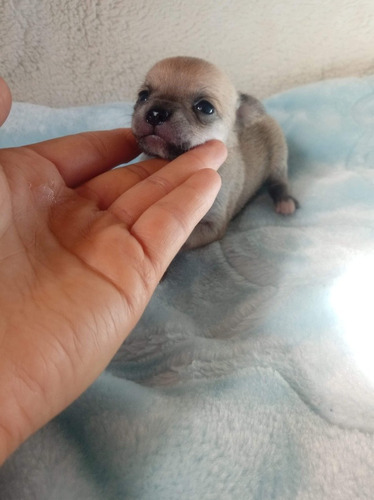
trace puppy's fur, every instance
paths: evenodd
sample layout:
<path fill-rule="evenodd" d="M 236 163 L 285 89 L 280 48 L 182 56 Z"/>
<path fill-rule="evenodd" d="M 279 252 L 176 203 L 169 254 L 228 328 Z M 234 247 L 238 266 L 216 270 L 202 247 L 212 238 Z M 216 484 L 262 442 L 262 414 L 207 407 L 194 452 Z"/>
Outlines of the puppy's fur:
<path fill-rule="evenodd" d="M 274 202 L 276 212 L 286 215 L 293 213 L 297 207 L 297 202 L 289 193 L 287 178 L 287 147 L 282 131 L 274 119 L 266 114 L 264 107 L 257 99 L 248 95 L 238 93 L 226 75 L 212 64 L 198 58 L 182 57 L 175 57 L 161 60 L 149 71 L 139 92 L 132 120 L 132 129 L 143 151 L 148 155 L 171 159 L 196 146 L 212 139 L 218 139 L 224 142 L 228 149 L 228 158 L 219 170 L 222 180 L 222 187 L 216 200 L 209 212 L 197 226 L 188 240 L 184 248 L 195 248 L 222 238 L 232 217 L 237 214 L 263 183 L 267 182 L 270 195 Z"/>

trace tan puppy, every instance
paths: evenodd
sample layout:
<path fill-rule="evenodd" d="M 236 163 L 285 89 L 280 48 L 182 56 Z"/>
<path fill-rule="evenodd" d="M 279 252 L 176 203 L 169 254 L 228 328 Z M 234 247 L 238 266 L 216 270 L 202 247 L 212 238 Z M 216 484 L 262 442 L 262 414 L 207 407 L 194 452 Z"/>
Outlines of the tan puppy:
<path fill-rule="evenodd" d="M 263 106 L 257 99 L 237 92 L 226 75 L 212 64 L 198 58 L 182 57 L 176 57 L 161 60 L 149 71 L 139 92 L 132 120 L 132 128 L 142 150 L 148 155 L 171 159 L 196 146 L 212 139 L 218 139 L 224 142 L 228 149 L 228 158 L 219 170 L 222 180 L 222 187 L 214 204 L 208 213 L 193 231 L 184 248 L 193 248 L 205 245 L 223 237 L 229 222 L 258 190 L 264 182 L 268 183 L 269 192 L 274 202 L 276 212 L 286 215 L 293 213 L 297 207 L 297 202 L 289 193 L 287 179 L 287 146 L 282 131 L 274 119 L 267 115 Z"/>

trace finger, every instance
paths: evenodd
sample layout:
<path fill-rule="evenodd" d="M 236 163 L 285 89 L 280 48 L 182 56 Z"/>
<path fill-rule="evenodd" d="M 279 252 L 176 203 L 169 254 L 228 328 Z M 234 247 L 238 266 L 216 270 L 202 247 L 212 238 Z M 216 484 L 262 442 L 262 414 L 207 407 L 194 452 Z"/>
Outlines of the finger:
<path fill-rule="evenodd" d="M 78 194 L 87 198 L 95 201 L 100 209 L 106 209 L 116 201 L 121 195 L 140 182 L 158 171 L 167 164 L 167 160 L 156 159 L 153 159 L 130 165 L 125 168 L 110 171 L 100 175 L 88 181 L 77 189 Z M 188 162 L 184 159 L 183 161 L 184 169 L 180 173 L 182 161 L 178 158 L 167 170 L 162 172 L 171 172 L 174 174 L 181 174 L 179 182 L 183 181 L 190 172 L 196 170 L 196 163 L 200 164 L 201 168 L 206 168 L 213 165 L 213 160 L 210 166 L 206 162 L 202 164 L 200 158 L 192 159 Z M 215 144 L 213 140 L 211 144 L 202 147 L 205 148 L 223 149 L 221 144 Z M 196 147 L 191 154 L 191 157 L 200 149 Z M 137 194 L 134 194 L 133 198 L 137 202 Z M 217 154 L 217 152 L 212 149 L 211 153 Z M 225 154 L 224 152 L 218 151 L 218 154 Z M 131 199 L 129 203 L 134 203 Z M 178 177 L 176 181 L 178 184 Z"/>
<path fill-rule="evenodd" d="M 165 270 L 197 224 L 201 220 L 211 207 L 219 191 L 221 184 L 221 178 L 216 172 L 210 169 L 206 169 L 195 173 L 186 181 L 148 209 L 131 228 L 131 233 L 142 246 L 145 254 L 153 265 L 157 275 L 161 277 Z"/>
<path fill-rule="evenodd" d="M 210 141 L 210 142 L 195 148 L 177 158 L 160 170 L 139 183 L 119 197 L 109 208 L 110 212 L 120 219 L 125 225 L 130 226 L 139 218 L 142 213 L 189 178 L 195 172 L 208 168 L 217 170 L 226 158 L 227 151 L 225 146 L 220 141 Z"/>
<path fill-rule="evenodd" d="M 66 183 L 70 187 L 74 187 L 105 171 L 106 171 L 122 163 L 126 163 L 140 154 L 140 150 L 130 129 L 114 129 L 116 130 L 104 131 L 86 132 L 33 144 L 29 148 L 50 160 L 56 166 Z"/>
<path fill-rule="evenodd" d="M 125 192 L 134 186 L 159 170 L 167 164 L 168 160 L 158 159 L 151 159 L 129 165 L 123 168 L 115 169 L 97 176 L 91 179 L 77 188 L 76 192 L 80 195 L 95 202 L 100 210 L 106 210 L 111 204 Z"/>
<path fill-rule="evenodd" d="M 11 107 L 12 99 L 10 90 L 8 86 L 4 80 L 0 77 L 0 126 L 4 123 L 9 114 Z"/>

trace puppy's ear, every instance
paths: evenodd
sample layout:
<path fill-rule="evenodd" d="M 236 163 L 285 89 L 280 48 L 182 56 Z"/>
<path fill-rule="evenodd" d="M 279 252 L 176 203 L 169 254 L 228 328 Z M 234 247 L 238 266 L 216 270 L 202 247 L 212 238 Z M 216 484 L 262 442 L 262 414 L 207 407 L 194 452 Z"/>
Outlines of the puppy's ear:
<path fill-rule="evenodd" d="M 265 109 L 261 102 L 252 96 L 242 93 L 238 93 L 238 105 L 236 113 L 236 122 L 239 127 L 244 128 L 250 126 L 263 117 L 266 113 Z"/>

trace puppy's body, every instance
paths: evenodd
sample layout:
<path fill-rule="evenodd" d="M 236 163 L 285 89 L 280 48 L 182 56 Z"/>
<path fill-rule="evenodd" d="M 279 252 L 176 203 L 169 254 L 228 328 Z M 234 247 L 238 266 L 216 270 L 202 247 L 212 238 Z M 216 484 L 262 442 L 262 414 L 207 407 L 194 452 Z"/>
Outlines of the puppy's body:
<path fill-rule="evenodd" d="M 263 106 L 257 99 L 237 92 L 225 74 L 208 62 L 195 58 L 177 57 L 163 60 L 156 64 L 148 73 L 134 109 L 132 124 L 133 131 L 141 147 L 146 154 L 171 159 L 188 150 L 211 139 L 218 139 L 224 142 L 228 149 L 228 157 L 219 170 L 222 180 L 222 187 L 215 202 L 209 212 L 197 226 L 186 243 L 185 248 L 194 248 L 205 245 L 223 237 L 229 222 L 266 181 L 269 186 L 269 192 L 274 202 L 276 211 L 286 215 L 294 212 L 297 202 L 289 195 L 287 180 L 287 147 L 282 131 L 274 119 L 267 115 Z"/>

